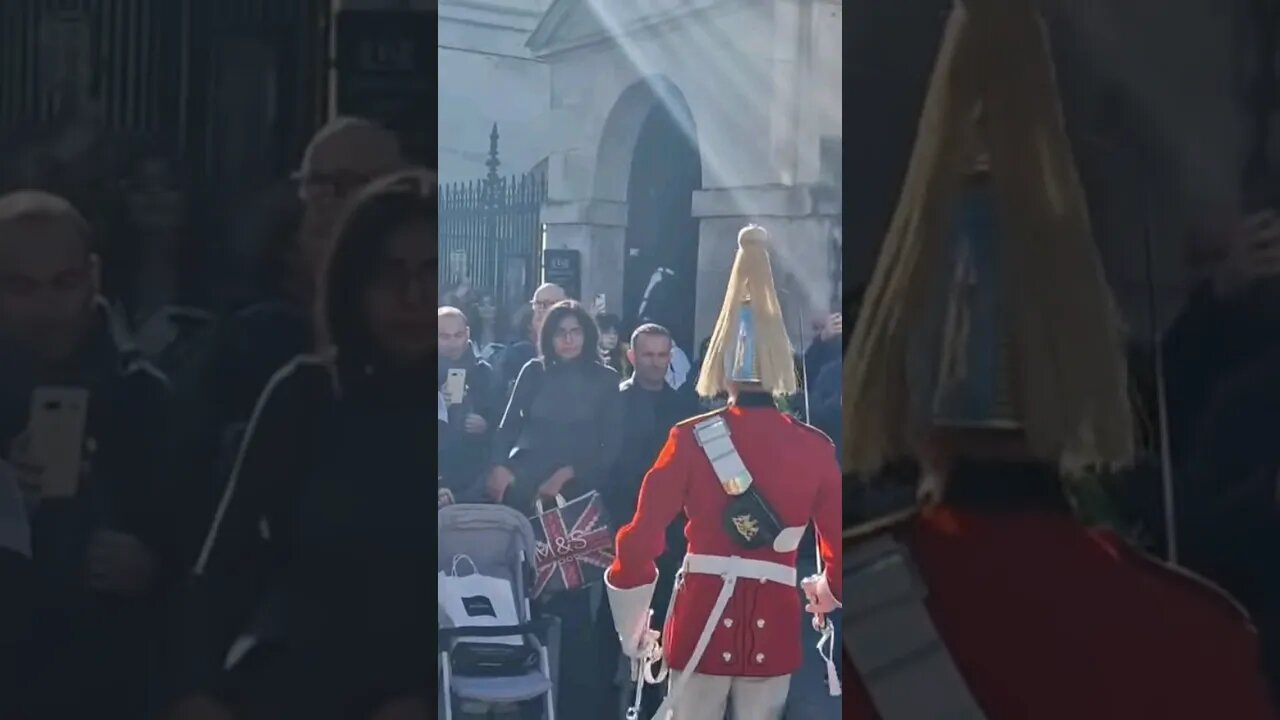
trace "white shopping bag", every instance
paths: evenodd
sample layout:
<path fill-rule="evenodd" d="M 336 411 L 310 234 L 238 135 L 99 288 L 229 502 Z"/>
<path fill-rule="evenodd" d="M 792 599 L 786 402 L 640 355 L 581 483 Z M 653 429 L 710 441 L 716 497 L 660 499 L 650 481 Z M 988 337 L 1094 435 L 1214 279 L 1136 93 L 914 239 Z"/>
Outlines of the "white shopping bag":
<path fill-rule="evenodd" d="M 450 573 L 441 570 L 438 574 L 438 605 L 450 622 L 455 628 L 515 626 L 519 624 L 514 588 L 509 580 L 479 574 L 472 559 L 462 554 L 454 556 Z M 457 642 L 487 643 L 520 646 L 525 641 L 518 635 L 490 637 L 458 637 Z M 463 575 L 458 574 L 458 567 L 463 561 L 471 566 L 471 574 Z"/>

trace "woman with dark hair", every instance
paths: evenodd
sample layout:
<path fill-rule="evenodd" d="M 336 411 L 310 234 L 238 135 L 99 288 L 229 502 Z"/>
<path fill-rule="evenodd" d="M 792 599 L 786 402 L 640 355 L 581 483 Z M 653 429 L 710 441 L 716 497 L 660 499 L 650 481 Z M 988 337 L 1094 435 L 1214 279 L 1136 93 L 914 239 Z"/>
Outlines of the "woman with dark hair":
<path fill-rule="evenodd" d="M 436 295 L 436 201 L 432 181 L 405 172 L 377 182 L 359 195 L 341 224 L 317 292 L 317 354 L 301 356 L 276 374 L 259 400 L 234 469 L 195 566 L 195 587 L 200 593 L 185 628 L 187 643 L 178 718 L 304 718 L 320 720 L 427 718 L 433 699 L 427 687 L 434 675 L 435 628 L 428 609 L 434 590 L 434 564 L 426 562 L 436 541 L 431 523 L 425 522 L 434 490 L 425 479 L 436 462 L 428 438 L 433 385 L 429 372 L 435 340 L 432 310 Z"/>
<path fill-rule="evenodd" d="M 554 499 L 558 494 L 570 500 L 598 487 L 617 453 L 621 416 L 617 373 L 601 363 L 593 348 L 598 347 L 598 330 L 592 318 L 578 302 L 566 299 L 552 307 L 539 334 L 539 357 L 529 361 L 521 370 L 495 438 L 494 468 L 488 484 L 492 498 L 529 511 L 538 497 Z"/>
<path fill-rule="evenodd" d="M 535 510 L 535 500 L 555 502 L 558 496 L 571 501 L 603 486 L 620 448 L 623 410 L 618 373 L 600 363 L 596 350 L 600 338 L 594 320 L 578 301 L 564 300 L 551 307 L 538 336 L 540 356 L 527 362 L 520 372 L 505 413 L 496 433 L 494 463 L 487 485 L 490 497 L 531 515 Z M 547 599 L 545 610 L 561 619 L 559 715 L 568 718 L 600 718 L 601 692 L 609 686 L 608 678 L 600 678 L 594 616 L 598 609 L 589 588 L 562 592 Z"/>
<path fill-rule="evenodd" d="M 478 356 L 487 362 L 502 349 L 506 340 L 503 329 L 500 323 L 500 314 L 494 293 L 486 291 L 480 294 L 476 307 L 476 318 L 473 322 L 472 331 L 472 338 L 477 348 Z"/>
<path fill-rule="evenodd" d="M 599 331 L 600 336 L 598 350 L 602 363 L 615 370 L 623 379 L 630 375 L 630 365 L 627 359 L 627 345 L 620 337 L 621 320 L 618 316 L 611 313 L 600 313 L 595 318 Z"/>

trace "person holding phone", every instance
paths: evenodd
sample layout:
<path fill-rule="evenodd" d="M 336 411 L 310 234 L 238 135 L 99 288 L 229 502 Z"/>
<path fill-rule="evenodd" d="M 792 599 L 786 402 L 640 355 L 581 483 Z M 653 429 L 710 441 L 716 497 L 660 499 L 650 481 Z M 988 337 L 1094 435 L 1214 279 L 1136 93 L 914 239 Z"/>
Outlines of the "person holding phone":
<path fill-rule="evenodd" d="M 437 309 L 438 358 L 437 369 L 439 387 L 446 404 L 449 419 L 447 431 L 442 435 L 439 474 L 446 488 L 461 494 L 476 487 L 486 466 L 493 429 L 497 424 L 496 382 L 489 364 L 478 358 L 470 338 L 470 326 L 467 316 L 457 308 L 445 306 Z"/>
<path fill-rule="evenodd" d="M 168 383 L 160 373 L 119 347 L 97 296 L 99 273 L 88 224 L 70 202 L 44 192 L 22 191 L 0 197 L 0 359 L 7 371 L 0 378 L 0 448 L 16 471 L 28 505 L 35 609 L 18 673 L 23 716 L 37 720 L 85 717 L 142 717 L 147 710 L 150 677 L 156 666 L 157 605 L 174 576 L 173 496 L 162 488 L 172 485 L 164 456 L 169 403 Z"/>

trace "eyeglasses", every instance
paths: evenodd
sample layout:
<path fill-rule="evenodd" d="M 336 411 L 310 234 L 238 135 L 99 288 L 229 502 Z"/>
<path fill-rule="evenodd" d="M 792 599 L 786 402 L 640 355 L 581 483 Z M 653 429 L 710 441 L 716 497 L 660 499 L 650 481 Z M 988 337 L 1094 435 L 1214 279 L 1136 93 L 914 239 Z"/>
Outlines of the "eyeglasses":
<path fill-rule="evenodd" d="M 436 194 L 438 183 L 435 174 L 423 168 L 415 168 L 410 170 L 400 172 L 387 176 L 385 188 L 380 186 L 380 190 L 413 194 L 423 197 L 431 197 Z"/>
<path fill-rule="evenodd" d="M 325 197 L 338 199 L 346 197 L 369 183 L 372 178 L 356 173 L 343 172 L 323 173 L 308 173 L 296 172 L 293 176 L 294 180 L 299 183 L 302 194 L 306 197 Z"/>

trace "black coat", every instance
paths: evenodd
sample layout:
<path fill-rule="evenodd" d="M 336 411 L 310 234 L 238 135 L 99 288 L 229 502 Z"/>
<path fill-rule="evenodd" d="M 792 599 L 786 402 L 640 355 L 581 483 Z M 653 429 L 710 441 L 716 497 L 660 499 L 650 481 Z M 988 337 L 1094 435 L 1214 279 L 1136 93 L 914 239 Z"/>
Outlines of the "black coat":
<path fill-rule="evenodd" d="M 360 369 L 334 371 L 320 359 L 300 357 L 270 382 L 248 428 L 239 469 L 228 486 L 229 503 L 193 583 L 191 601 L 180 632 L 185 644 L 176 693 L 199 691 L 237 695 L 248 684 L 271 687 L 299 717 L 326 720 L 398 695 L 422 691 L 434 674 L 434 627 L 428 607 L 434 591 L 434 490 L 424 480 L 435 461 L 428 435 L 433 389 L 425 377 Z M 221 663 L 237 635 L 252 632 L 262 643 L 241 668 L 270 667 L 271 678 L 248 678 L 240 669 L 224 674 Z"/>
<path fill-rule="evenodd" d="M 43 501 L 30 516 L 32 556 L 30 589 L 35 609 L 19 675 L 29 701 L 49 712 L 134 716 L 144 705 L 154 670 L 160 611 L 178 571 L 178 539 L 173 504 L 181 489 L 170 465 L 168 431 L 171 408 L 168 381 L 156 370 L 117 347 L 104 319 L 100 317 L 75 365 L 52 376 L 40 371 L 12 347 L 0 351 L 0 448 L 6 449 L 27 426 L 32 390 L 41 385 L 84 387 L 89 393 L 84 455 L 87 471 L 75 498 Z M 150 550 L 157 562 L 156 582 L 145 596 L 125 598 L 89 589 L 84 574 L 90 536 L 102 529 L 135 536 Z"/>
<path fill-rule="evenodd" d="M 478 482 L 488 465 L 494 432 L 501 419 L 502 407 L 491 367 L 468 351 L 460 360 L 452 363 L 441 357 L 438 362 L 438 386 L 443 389 L 449 369 L 462 369 L 466 371 L 466 385 L 463 403 L 449 407 L 449 423 L 440 425 L 438 467 L 438 475 L 444 486 L 457 494 L 478 488 Z M 485 432 L 477 434 L 466 433 L 463 428 L 466 416 L 473 413 L 482 416 L 487 426 Z"/>
<path fill-rule="evenodd" d="M 665 383 L 658 392 L 646 390 L 630 378 L 620 384 L 623 408 L 622 432 L 623 438 L 618 456 L 610 480 L 603 493 L 612 519 L 617 527 L 629 522 L 635 511 L 641 482 L 663 448 L 673 425 L 700 413 L 701 409 L 695 396 L 680 390 L 675 390 Z"/>
<path fill-rule="evenodd" d="M 531 510 L 539 485 L 559 468 L 568 466 L 574 469 L 574 479 L 566 485 L 562 493 L 567 500 L 605 486 L 621 445 L 622 406 L 617 373 L 600 363 L 588 360 L 547 365 L 541 358 L 528 361 L 520 374 L 497 432 L 492 461 L 513 470 L 516 480 L 503 501 L 522 511 Z"/>

